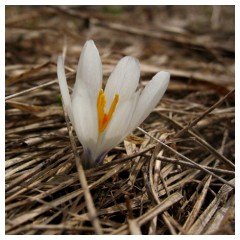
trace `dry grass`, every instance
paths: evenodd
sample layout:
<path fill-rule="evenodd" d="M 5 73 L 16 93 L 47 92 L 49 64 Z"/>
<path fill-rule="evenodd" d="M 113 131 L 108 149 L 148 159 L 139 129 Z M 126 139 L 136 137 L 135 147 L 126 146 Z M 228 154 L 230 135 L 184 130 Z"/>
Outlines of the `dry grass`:
<path fill-rule="evenodd" d="M 115 8 L 59 7 L 18 7 L 8 6 L 6 10 L 6 182 L 6 234 L 234 234 L 235 208 L 235 167 L 235 150 L 234 51 L 234 8 L 230 7 L 214 8 L 210 7 L 134 8 L 126 9 L 119 7 Z M 84 171 L 79 158 L 82 148 L 62 108 L 56 76 L 56 56 L 62 52 L 67 53 L 66 68 L 69 83 L 72 87 L 75 76 L 75 69 L 81 48 L 87 38 L 94 39 L 102 55 L 104 79 L 108 76 L 116 62 L 124 55 L 132 55 L 139 58 L 141 63 L 141 83 L 142 87 L 158 70 L 165 69 L 171 72 L 171 83 L 166 94 L 155 110 L 139 128 L 108 154 L 103 165 Z"/>

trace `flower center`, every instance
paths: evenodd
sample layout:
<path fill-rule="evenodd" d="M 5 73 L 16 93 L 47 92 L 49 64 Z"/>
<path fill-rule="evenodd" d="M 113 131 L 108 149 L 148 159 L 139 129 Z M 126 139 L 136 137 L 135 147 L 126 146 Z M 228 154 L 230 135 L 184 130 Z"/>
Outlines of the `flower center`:
<path fill-rule="evenodd" d="M 106 104 L 106 97 L 104 93 L 103 89 L 100 89 L 97 101 L 98 120 L 98 122 L 99 132 L 102 133 L 105 129 L 110 121 L 112 117 L 113 113 L 114 112 L 119 99 L 119 95 L 117 94 L 115 94 L 115 96 L 113 100 L 109 110 L 108 113 L 106 113 L 104 112 Z"/>

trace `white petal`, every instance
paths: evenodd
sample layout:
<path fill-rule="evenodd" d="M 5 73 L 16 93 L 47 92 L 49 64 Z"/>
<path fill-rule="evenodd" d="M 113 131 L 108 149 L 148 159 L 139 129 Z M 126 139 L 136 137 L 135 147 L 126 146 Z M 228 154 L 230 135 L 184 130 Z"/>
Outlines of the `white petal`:
<path fill-rule="evenodd" d="M 89 39 L 85 44 L 82 50 L 78 65 L 76 80 L 73 92 L 73 95 L 78 91 L 80 83 L 83 81 L 87 86 L 87 87 L 92 95 L 94 96 L 98 95 L 100 89 L 102 85 L 102 66 L 101 59 L 99 55 L 99 53 L 93 41 Z"/>
<path fill-rule="evenodd" d="M 72 108 L 71 104 L 71 100 L 70 96 L 66 79 L 64 68 L 64 61 L 62 57 L 63 56 L 59 56 L 57 62 L 57 72 L 60 89 L 62 97 L 63 104 L 64 104 L 67 111 L 69 117 L 72 123 L 73 123 Z"/>
<path fill-rule="evenodd" d="M 153 110 L 160 100 L 165 92 L 167 88 L 169 83 L 170 75 L 168 72 L 160 71 L 162 72 L 157 73 L 153 78 L 146 86 L 142 92 L 139 98 L 133 117 L 130 128 L 129 129 L 129 133 L 142 123 Z"/>
<path fill-rule="evenodd" d="M 85 150 L 92 152 L 96 147 L 98 135 L 98 125 L 96 105 L 96 99 L 92 98 L 90 93 L 89 93 L 87 85 L 83 82 L 80 83 L 77 94 L 75 94 L 73 99 L 72 100 L 72 104 L 73 114 L 75 125 L 74 123 L 74 128 L 77 134 L 78 138 L 82 145 Z"/>
<path fill-rule="evenodd" d="M 131 96 L 135 91 L 138 85 L 140 74 L 140 69 L 138 60 L 132 57 L 126 56 L 128 57 L 125 57 L 120 60 L 108 79 L 107 84 L 105 88 L 106 100 L 107 98 L 106 110 L 108 111 L 109 108 L 114 98 L 115 94 L 119 94 L 120 98 L 119 97 L 119 101 L 124 101 L 129 98 L 131 97 Z"/>

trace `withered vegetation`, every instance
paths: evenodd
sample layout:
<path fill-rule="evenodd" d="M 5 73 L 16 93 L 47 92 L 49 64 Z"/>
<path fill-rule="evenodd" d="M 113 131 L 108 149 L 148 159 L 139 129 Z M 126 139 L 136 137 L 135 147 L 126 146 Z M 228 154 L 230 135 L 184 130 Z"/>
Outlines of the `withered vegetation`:
<path fill-rule="evenodd" d="M 234 234 L 235 208 L 235 168 L 235 133 L 234 62 L 235 58 L 234 39 L 234 6 L 215 7 L 211 6 L 165 6 L 144 7 L 98 6 L 65 7 L 61 6 L 47 7 L 22 7 L 6 6 L 6 158 L 6 206 L 6 234 Z M 110 152 L 102 165 L 90 170 L 83 170 L 79 158 L 82 148 L 63 111 L 56 75 L 56 59 L 59 53 L 66 55 L 66 69 L 69 86 L 73 86 L 76 67 L 81 49 L 87 39 L 94 39 L 102 58 L 105 81 L 119 59 L 127 54 L 139 58 L 141 65 L 141 88 L 157 71 L 166 70 L 171 73 L 171 83 L 163 99 L 142 125 Z"/>

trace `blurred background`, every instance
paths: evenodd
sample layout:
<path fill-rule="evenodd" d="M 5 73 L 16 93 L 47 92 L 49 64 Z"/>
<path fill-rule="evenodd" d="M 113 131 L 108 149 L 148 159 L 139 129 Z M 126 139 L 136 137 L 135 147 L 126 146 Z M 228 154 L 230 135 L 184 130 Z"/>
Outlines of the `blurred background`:
<path fill-rule="evenodd" d="M 6 6 L 6 71 L 7 79 L 17 75 L 25 70 L 23 65 L 32 66 L 45 63 L 49 61 L 56 62 L 57 55 L 63 52 L 67 55 L 66 64 L 74 69 L 77 63 L 81 49 L 87 39 L 93 39 L 100 52 L 104 66 L 104 75 L 108 76 L 116 62 L 124 55 L 131 55 L 139 58 L 142 65 L 142 78 L 149 78 L 156 72 L 163 69 L 170 71 L 173 79 L 179 82 L 172 81 L 170 89 L 191 90 L 198 87 L 211 89 L 224 93 L 234 85 L 234 61 L 235 51 L 234 47 L 235 31 L 235 6 L 229 6 L 51 6 Z M 191 79 L 195 79 L 194 84 L 190 84 Z"/>

